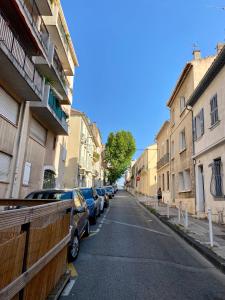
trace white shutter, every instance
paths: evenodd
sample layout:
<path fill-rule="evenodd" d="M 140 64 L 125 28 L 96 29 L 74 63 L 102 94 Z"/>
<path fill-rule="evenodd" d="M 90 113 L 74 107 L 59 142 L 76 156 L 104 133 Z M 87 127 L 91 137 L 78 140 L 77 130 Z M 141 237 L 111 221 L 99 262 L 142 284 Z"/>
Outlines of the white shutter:
<path fill-rule="evenodd" d="M 47 131 L 39 122 L 34 119 L 31 120 L 30 132 L 30 136 L 36 140 L 40 143 L 44 145 L 45 145 L 47 136 Z"/>
<path fill-rule="evenodd" d="M 23 182 L 23 185 L 28 185 L 29 183 L 30 177 L 31 167 L 31 163 L 27 162 L 26 162 L 24 166 Z"/>
<path fill-rule="evenodd" d="M 16 125 L 17 123 L 18 116 L 19 110 L 19 104 L 12 98 L 2 89 L 0 87 L 0 115 L 4 116 L 7 119 L 11 122 Z"/>
<path fill-rule="evenodd" d="M 12 157 L 2 152 L 0 152 L 0 181 L 8 181 L 8 177 L 10 169 L 11 158 Z"/>

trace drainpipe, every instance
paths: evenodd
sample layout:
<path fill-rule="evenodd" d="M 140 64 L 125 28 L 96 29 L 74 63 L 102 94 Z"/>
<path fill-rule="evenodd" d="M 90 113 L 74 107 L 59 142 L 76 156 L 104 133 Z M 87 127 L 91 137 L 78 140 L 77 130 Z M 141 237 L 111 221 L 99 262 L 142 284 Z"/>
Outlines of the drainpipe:
<path fill-rule="evenodd" d="M 186 108 L 189 112 L 191 112 L 192 125 L 191 129 L 192 127 L 192 155 L 196 154 L 195 153 L 195 146 L 193 132 L 194 132 L 193 123 L 193 107 L 189 105 L 187 105 Z M 193 159 L 194 170 L 194 174 L 193 175 L 194 179 L 195 195 L 195 214 L 197 213 L 196 209 L 197 205 L 196 201 L 197 197 L 196 186 L 195 182 L 196 184 L 195 165 L 195 159 Z"/>

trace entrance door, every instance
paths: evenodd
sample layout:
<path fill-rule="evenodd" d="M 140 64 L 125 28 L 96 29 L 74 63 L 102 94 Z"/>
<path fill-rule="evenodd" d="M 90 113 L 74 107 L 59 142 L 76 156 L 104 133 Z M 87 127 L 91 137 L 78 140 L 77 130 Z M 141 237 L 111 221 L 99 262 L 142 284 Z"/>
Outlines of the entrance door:
<path fill-rule="evenodd" d="M 197 192 L 198 210 L 200 212 L 205 212 L 205 198 L 204 181 L 204 174 L 203 165 L 199 165 L 198 168 L 198 172 L 197 176 L 198 180 Z"/>

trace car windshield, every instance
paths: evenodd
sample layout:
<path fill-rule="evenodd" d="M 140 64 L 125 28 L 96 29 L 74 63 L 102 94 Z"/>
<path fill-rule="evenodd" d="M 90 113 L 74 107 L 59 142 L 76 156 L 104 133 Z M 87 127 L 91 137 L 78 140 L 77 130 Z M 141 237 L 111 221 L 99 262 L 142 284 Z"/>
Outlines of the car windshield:
<path fill-rule="evenodd" d="M 80 191 L 85 199 L 88 199 L 93 198 L 93 193 L 92 189 L 81 189 Z"/>
<path fill-rule="evenodd" d="M 55 192 L 47 191 L 45 191 L 40 192 L 35 192 L 30 194 L 25 198 L 28 199 L 41 199 L 58 200 L 68 200 L 73 199 L 73 195 L 71 191 L 63 192 L 65 191 L 53 191 Z"/>

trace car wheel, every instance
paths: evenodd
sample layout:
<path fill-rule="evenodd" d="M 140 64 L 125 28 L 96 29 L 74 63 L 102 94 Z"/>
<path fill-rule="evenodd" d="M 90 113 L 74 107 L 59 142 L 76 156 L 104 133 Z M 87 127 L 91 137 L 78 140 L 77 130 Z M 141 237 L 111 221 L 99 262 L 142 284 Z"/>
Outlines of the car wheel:
<path fill-rule="evenodd" d="M 72 238 L 71 243 L 69 247 L 69 253 L 68 257 L 70 262 L 74 261 L 77 257 L 79 252 L 80 244 L 79 238 L 77 234 L 74 234 L 73 239 Z"/>
<path fill-rule="evenodd" d="M 89 236 L 90 232 L 90 223 L 88 219 L 85 229 L 84 236 L 87 236 L 85 237 Z"/>

